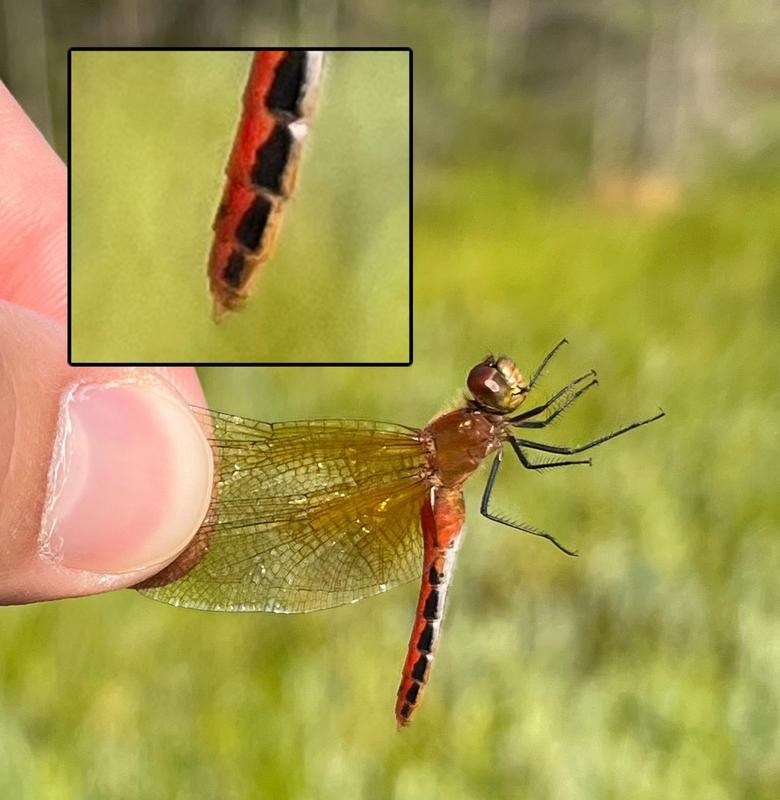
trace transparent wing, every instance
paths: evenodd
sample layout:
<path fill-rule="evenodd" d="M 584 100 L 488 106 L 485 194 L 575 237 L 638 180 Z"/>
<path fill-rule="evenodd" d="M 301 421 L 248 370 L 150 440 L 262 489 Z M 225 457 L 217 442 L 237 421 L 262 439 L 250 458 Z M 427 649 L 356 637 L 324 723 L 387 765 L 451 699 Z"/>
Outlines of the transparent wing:
<path fill-rule="evenodd" d="M 218 460 L 213 504 L 193 546 L 168 569 L 138 588 L 146 595 L 171 604 L 213 610 L 250 610 L 292 613 L 313 611 L 352 602 L 386 590 L 421 574 L 422 540 L 419 517 L 427 487 L 421 476 L 426 458 L 417 430 L 384 423 L 350 420 L 308 421 L 270 424 L 199 409 Z"/>

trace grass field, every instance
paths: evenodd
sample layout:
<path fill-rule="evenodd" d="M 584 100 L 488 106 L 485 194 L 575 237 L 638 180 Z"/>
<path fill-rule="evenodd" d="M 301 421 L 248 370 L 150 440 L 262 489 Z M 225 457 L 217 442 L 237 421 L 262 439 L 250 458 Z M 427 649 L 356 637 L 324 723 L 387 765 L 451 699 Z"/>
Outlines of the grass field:
<path fill-rule="evenodd" d="M 678 210 L 655 216 L 607 213 L 583 194 L 551 195 L 489 163 L 441 175 L 417 211 L 416 354 L 411 369 L 204 370 L 202 376 L 212 406 L 269 419 L 354 415 L 420 425 L 456 397 L 469 367 L 491 349 L 513 355 L 527 372 L 561 335 L 572 341 L 548 371 L 542 393 L 593 366 L 602 384 L 553 431 L 555 441 L 575 443 L 664 406 L 668 418 L 594 452 L 594 466 L 537 475 L 510 464 L 501 482 L 498 505 L 580 549 L 580 559 L 568 559 L 548 544 L 484 521 L 478 516 L 479 475 L 469 493 L 469 519 L 441 647 L 425 702 L 412 727 L 398 734 L 391 713 L 417 592 L 413 585 L 348 608 L 294 618 L 189 612 L 155 604 L 131 592 L 3 611 L 0 643 L 0 796 L 20 798 L 464 798 L 768 798 L 780 796 L 780 616 L 777 466 L 780 289 L 777 187 L 745 178 L 700 187 L 687 195 Z"/>

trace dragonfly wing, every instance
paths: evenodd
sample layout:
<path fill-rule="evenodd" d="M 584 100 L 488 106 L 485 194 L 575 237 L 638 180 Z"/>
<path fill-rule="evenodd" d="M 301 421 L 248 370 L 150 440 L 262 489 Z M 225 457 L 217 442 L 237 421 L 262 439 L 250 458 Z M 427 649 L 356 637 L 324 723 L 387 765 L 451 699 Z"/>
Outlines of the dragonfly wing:
<path fill-rule="evenodd" d="M 421 477 L 426 457 L 417 430 L 383 423 L 348 420 L 330 420 L 269 424 L 213 412 L 203 412 L 217 460 L 218 475 L 213 504 L 200 532 L 203 553 L 193 568 L 176 581 L 159 586 L 154 579 L 140 587 L 150 597 L 173 604 L 211 610 L 245 610 L 295 613 L 312 611 L 349 603 L 386 590 L 420 575 L 423 544 L 419 519 L 428 484 Z"/>

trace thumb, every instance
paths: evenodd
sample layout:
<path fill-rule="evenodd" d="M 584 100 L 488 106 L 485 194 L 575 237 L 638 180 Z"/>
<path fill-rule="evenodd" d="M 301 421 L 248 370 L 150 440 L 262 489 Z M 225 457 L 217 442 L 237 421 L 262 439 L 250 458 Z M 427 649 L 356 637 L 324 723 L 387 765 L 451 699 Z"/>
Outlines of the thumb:
<path fill-rule="evenodd" d="M 186 547 L 206 513 L 212 488 L 213 460 L 205 434 L 178 390 L 155 370 L 111 368 L 71 368 L 63 362 L 62 328 L 34 313 L 0 301 L 0 573 L 0 603 L 27 602 L 93 593 L 131 586 L 157 573 Z"/>

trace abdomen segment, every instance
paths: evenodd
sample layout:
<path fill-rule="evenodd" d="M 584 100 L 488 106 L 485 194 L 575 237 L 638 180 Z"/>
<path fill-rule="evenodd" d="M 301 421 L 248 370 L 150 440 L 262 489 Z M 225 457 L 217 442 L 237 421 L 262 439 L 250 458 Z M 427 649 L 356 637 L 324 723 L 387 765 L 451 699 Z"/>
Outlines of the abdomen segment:
<path fill-rule="evenodd" d="M 395 713 L 399 727 L 408 725 L 415 710 L 419 705 L 428 680 L 439 637 L 447 593 L 451 580 L 465 514 L 463 495 L 459 489 L 433 489 L 430 496 L 425 499 L 421 513 L 424 542 L 423 574 L 418 605 L 398 693 Z"/>
<path fill-rule="evenodd" d="M 324 54 L 320 51 L 296 50 L 257 51 L 254 57 L 243 101 L 243 111 L 227 168 L 227 180 L 213 227 L 215 234 L 208 267 L 215 319 L 219 320 L 225 313 L 242 305 L 261 266 L 271 257 L 278 232 L 284 203 L 294 190 L 301 153 L 320 82 Z"/>

